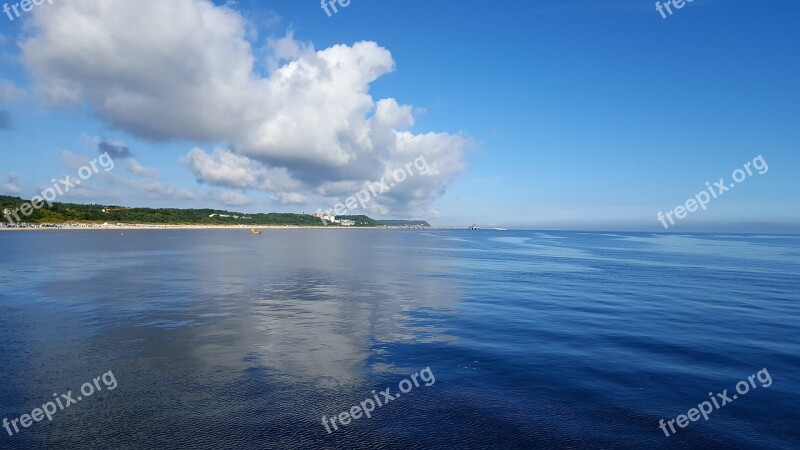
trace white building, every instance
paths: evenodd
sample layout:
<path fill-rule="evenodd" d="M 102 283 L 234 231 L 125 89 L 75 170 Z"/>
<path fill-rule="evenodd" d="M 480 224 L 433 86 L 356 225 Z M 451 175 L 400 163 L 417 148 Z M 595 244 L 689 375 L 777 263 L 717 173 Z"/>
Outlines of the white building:
<path fill-rule="evenodd" d="M 336 216 L 332 214 L 328 213 L 318 213 L 313 215 L 313 217 L 321 219 L 323 222 L 338 223 L 340 222 L 336 220 Z"/>

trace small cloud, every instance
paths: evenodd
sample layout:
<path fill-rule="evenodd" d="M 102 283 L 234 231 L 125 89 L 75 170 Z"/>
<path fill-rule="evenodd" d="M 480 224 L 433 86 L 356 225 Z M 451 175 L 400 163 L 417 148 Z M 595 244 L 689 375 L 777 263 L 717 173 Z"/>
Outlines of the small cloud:
<path fill-rule="evenodd" d="M 13 101 L 18 100 L 24 97 L 24 91 L 16 86 L 12 81 L 0 79 L 0 101 L 10 102 Z"/>
<path fill-rule="evenodd" d="M 304 43 L 294 39 L 294 30 L 290 27 L 287 31 L 285 36 L 277 39 L 269 38 L 267 42 L 268 55 L 267 60 L 267 67 L 269 71 L 273 72 L 280 67 L 282 63 L 296 59 L 303 54 L 313 50 L 313 45 L 309 43 Z"/>
<path fill-rule="evenodd" d="M 181 158 L 181 163 L 189 167 L 199 182 L 206 182 L 212 185 L 239 188 L 247 188 L 253 186 L 257 180 L 255 172 L 252 168 L 253 164 L 249 158 L 235 154 L 227 149 L 217 149 L 210 155 L 199 148 L 194 148 L 188 154 Z"/>
<path fill-rule="evenodd" d="M 233 191 L 220 191 L 211 193 L 212 198 L 226 205 L 231 206 L 245 206 L 251 204 L 251 200 L 247 196 L 242 193 Z"/>
<path fill-rule="evenodd" d="M 146 179 L 140 181 L 138 185 L 132 189 L 136 192 L 143 193 L 152 198 L 163 198 L 181 200 L 197 200 L 198 196 L 194 193 L 186 189 L 177 188 L 171 185 L 155 180 L 150 180 Z"/>
<path fill-rule="evenodd" d="M 297 193 L 291 192 L 293 193 L 282 193 L 278 195 L 276 199 L 282 204 L 286 205 L 295 204 L 303 204 L 307 203 L 307 199 L 304 195 Z"/>
<path fill-rule="evenodd" d="M 7 176 L 7 183 L 0 183 L 0 192 L 9 195 L 18 195 L 22 193 L 22 190 L 19 185 L 20 179 L 18 175 L 14 173 L 9 173 Z"/>
<path fill-rule="evenodd" d="M 266 11 L 262 20 L 262 24 L 268 29 L 273 29 L 277 27 L 282 22 L 282 18 L 277 12 L 270 10 Z"/>
<path fill-rule="evenodd" d="M 70 169 L 77 170 L 86 165 L 90 162 L 89 158 L 84 156 L 73 153 L 68 150 L 62 150 L 60 153 L 60 160 L 62 164 L 66 167 Z"/>
<path fill-rule="evenodd" d="M 169 184 L 157 180 L 144 178 L 136 180 L 130 180 L 110 172 L 105 174 L 104 178 L 109 185 L 119 187 L 132 193 L 126 195 L 139 195 L 148 198 L 183 200 L 197 200 L 198 196 L 189 190 L 178 188 Z"/>
<path fill-rule="evenodd" d="M 198 182 L 205 183 L 215 186 L 237 189 L 256 189 L 264 191 L 291 191 L 300 187 L 300 183 L 293 179 L 285 168 L 270 168 L 245 156 L 239 155 L 228 149 L 216 149 L 210 154 L 199 148 L 195 148 L 186 155 L 180 159 L 181 163 L 189 168 L 195 176 Z"/>
<path fill-rule="evenodd" d="M 97 149 L 100 154 L 107 153 L 114 159 L 129 159 L 134 157 L 133 153 L 130 150 L 123 142 L 119 142 L 107 140 L 102 140 L 97 143 Z"/>
<path fill-rule="evenodd" d="M 157 169 L 142 166 L 139 162 L 134 159 L 128 159 L 125 163 L 125 168 L 130 172 L 140 177 L 145 178 L 153 178 L 157 177 L 159 173 Z"/>

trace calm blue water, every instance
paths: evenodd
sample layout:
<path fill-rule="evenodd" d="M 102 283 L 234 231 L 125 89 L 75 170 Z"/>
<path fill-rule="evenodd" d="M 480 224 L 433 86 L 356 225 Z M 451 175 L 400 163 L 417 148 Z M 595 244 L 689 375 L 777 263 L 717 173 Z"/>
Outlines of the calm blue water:
<path fill-rule="evenodd" d="M 289 448 L 418 449 L 439 448 L 800 448 L 800 241 L 797 237 L 462 231 L 276 230 L 257 237 L 240 230 L 210 231 L 98 231 L 0 232 L 0 419 L 18 417 L 104 373 L 112 371 L 118 386 L 95 394 L 12 436 L 0 428 L 0 448 L 235 449 Z M 753 390 L 667 438 L 659 427 L 659 419 L 674 419 L 725 388 L 733 395 L 736 383 L 766 367 L 773 383 Z M 388 387 L 395 394 L 400 381 L 429 367 L 436 383 L 420 387 L 329 435 L 320 420 L 346 410 Z"/>

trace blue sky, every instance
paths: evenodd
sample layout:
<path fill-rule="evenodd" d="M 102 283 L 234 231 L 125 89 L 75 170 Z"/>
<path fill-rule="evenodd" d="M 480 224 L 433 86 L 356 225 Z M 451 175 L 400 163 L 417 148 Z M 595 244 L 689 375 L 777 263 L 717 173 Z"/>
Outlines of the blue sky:
<path fill-rule="evenodd" d="M 671 227 L 671 231 L 800 232 L 799 188 L 800 148 L 800 5 L 790 0 L 762 2 L 694 0 L 664 20 L 650 1 L 574 0 L 511 2 L 498 6 L 476 1 L 353 2 L 329 18 L 316 1 L 176 2 L 180 7 L 137 2 L 136 7 L 98 8 L 89 0 L 67 6 L 43 4 L 13 22 L 0 18 L 0 191 L 29 198 L 56 179 L 73 173 L 81 158 L 95 158 L 100 141 L 130 149 L 134 159 L 118 160 L 112 175 L 89 179 L 85 189 L 59 200 L 144 206 L 211 207 L 245 211 L 315 211 L 328 208 L 419 153 L 434 167 L 435 176 L 418 175 L 372 201 L 366 213 L 376 217 L 423 218 L 440 225 L 472 224 L 555 229 L 664 230 L 656 216 L 686 202 L 706 186 L 761 155 L 770 167 Z M 194 10 L 203 11 L 203 20 L 191 23 Z M 332 66 L 337 68 L 330 84 L 325 75 Z"/>

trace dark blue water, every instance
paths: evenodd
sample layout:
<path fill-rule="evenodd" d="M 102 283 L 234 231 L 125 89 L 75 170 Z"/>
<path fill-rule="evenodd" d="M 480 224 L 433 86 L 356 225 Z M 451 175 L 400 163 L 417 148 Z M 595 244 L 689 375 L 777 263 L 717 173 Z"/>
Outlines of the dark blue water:
<path fill-rule="evenodd" d="M 0 448 L 220 449 L 305 448 L 791 448 L 800 448 L 800 241 L 799 237 L 508 232 L 345 230 L 274 230 L 257 237 L 236 229 L 205 231 L 96 231 L 0 232 L 0 417 L 12 420 L 71 390 L 79 395 L 82 384 L 110 371 L 118 385 L 113 390 L 99 381 L 102 390 L 11 436 L 0 428 Z M 399 382 L 429 367 L 436 380 L 431 386 L 422 385 L 329 435 L 322 422 L 390 387 L 397 394 Z M 765 368 L 772 385 L 754 379 L 755 388 L 719 409 L 667 437 L 658 426 L 709 399 L 708 392 L 735 394 L 735 384 Z"/>

